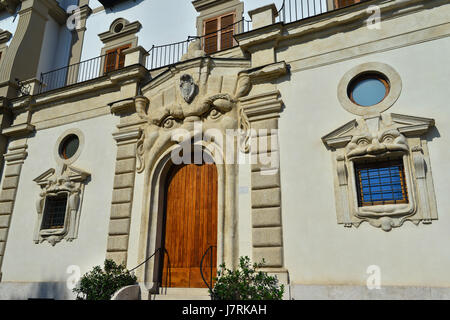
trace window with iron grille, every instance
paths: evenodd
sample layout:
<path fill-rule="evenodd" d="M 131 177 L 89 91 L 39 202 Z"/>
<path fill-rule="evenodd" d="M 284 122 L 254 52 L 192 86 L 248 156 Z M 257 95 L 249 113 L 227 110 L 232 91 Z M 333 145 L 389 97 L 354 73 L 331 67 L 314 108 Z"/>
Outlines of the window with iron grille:
<path fill-rule="evenodd" d="M 404 171 L 403 161 L 399 159 L 400 160 L 391 160 L 379 162 L 374 162 L 355 164 L 355 168 L 358 196 L 358 203 L 360 207 L 367 206 L 390 204 L 408 203 L 408 197 Z"/>
<path fill-rule="evenodd" d="M 45 200 L 45 204 L 43 217 L 41 229 L 56 229 L 63 228 L 65 219 L 67 203 L 67 199 L 68 197 L 67 193 L 63 193 L 53 196 L 47 196 Z"/>

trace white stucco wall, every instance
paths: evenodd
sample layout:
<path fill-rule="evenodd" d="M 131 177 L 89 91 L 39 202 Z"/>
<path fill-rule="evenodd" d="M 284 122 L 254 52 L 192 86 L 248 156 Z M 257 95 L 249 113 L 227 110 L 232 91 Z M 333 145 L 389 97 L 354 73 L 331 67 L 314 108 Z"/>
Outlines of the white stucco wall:
<path fill-rule="evenodd" d="M 350 285 L 365 285 L 368 275 L 366 271 L 369 265 L 378 265 L 381 269 L 381 285 L 450 287 L 450 249 L 448 245 L 450 241 L 450 218 L 448 214 L 450 207 L 448 192 L 450 146 L 450 111 L 448 107 L 448 86 L 450 57 L 442 53 L 450 50 L 449 37 L 380 52 L 316 67 L 294 70 L 289 80 L 280 81 L 279 88 L 286 107 L 281 115 L 280 123 L 281 170 L 283 225 L 286 264 L 292 283 L 323 285 L 345 284 Z M 364 222 L 359 228 L 345 228 L 337 223 L 333 184 L 332 157 L 321 141 L 321 137 L 356 117 L 343 109 L 337 98 L 337 86 L 342 76 L 350 69 L 365 62 L 381 62 L 390 65 L 399 73 L 403 83 L 403 89 L 399 99 L 387 112 L 430 118 L 436 119 L 436 130 L 430 134 L 429 146 L 439 219 L 431 224 L 416 226 L 406 221 L 403 226 L 387 233 Z"/>
<path fill-rule="evenodd" d="M 5 292 L 11 297 L 27 298 L 36 296 L 36 286 L 20 287 L 20 283 L 51 282 L 65 282 L 71 274 L 67 273 L 67 268 L 71 265 L 79 266 L 82 275 L 96 265 L 102 265 L 105 258 L 114 174 L 116 150 L 116 143 L 111 136 L 118 121 L 117 117 L 109 115 L 38 131 L 35 136 L 28 140 L 28 156 L 23 165 L 13 214 L 2 268 L 3 276 L 0 288 L 0 297 L 5 298 Z M 35 203 L 41 188 L 32 180 L 49 169 L 55 167 L 54 152 L 54 145 L 61 134 L 70 128 L 77 128 L 83 132 L 85 141 L 80 157 L 71 165 L 91 173 L 91 179 L 86 185 L 82 202 L 78 238 L 71 242 L 64 240 L 52 247 L 47 241 L 36 245 L 33 240 L 35 223 L 37 218 Z M 59 298 L 64 294 L 65 286 L 60 284 L 49 289 L 53 297 Z M 46 296 L 40 293 L 40 297 Z"/>

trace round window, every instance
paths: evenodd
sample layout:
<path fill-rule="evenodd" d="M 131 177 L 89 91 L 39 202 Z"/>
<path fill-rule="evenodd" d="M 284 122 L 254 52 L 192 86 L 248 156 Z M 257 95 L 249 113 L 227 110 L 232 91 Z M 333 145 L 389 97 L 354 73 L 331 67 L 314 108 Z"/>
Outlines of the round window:
<path fill-rule="evenodd" d="M 79 147 L 79 140 L 78 136 L 74 134 L 71 134 L 64 138 L 60 145 L 59 152 L 60 156 L 64 159 L 69 159 L 74 156 L 77 151 Z"/>
<path fill-rule="evenodd" d="M 121 32 L 124 26 L 122 23 L 118 23 L 114 28 L 114 32 L 117 33 Z"/>
<path fill-rule="evenodd" d="M 352 102 L 360 106 L 367 107 L 379 104 L 389 93 L 390 87 L 387 78 L 380 74 L 376 73 L 368 73 L 357 76 L 350 83 L 348 87 L 348 95 Z"/>

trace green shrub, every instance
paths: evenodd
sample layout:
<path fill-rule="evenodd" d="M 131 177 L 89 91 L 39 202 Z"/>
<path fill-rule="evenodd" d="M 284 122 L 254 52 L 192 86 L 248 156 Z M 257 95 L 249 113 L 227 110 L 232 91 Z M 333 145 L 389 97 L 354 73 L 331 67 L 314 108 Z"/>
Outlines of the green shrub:
<path fill-rule="evenodd" d="M 114 293 L 121 288 L 126 286 L 136 284 L 137 278 L 133 275 L 122 265 L 118 265 L 112 260 L 106 259 L 104 263 L 104 270 L 102 270 L 100 266 L 96 266 L 89 272 L 83 275 L 77 285 L 72 291 L 77 294 L 77 300 L 110 300 Z"/>
<path fill-rule="evenodd" d="M 226 268 L 224 263 L 220 266 L 214 287 L 210 292 L 212 299 L 217 300 L 281 300 L 284 292 L 284 285 L 279 285 L 278 280 L 276 276 L 270 276 L 265 272 L 254 270 L 264 266 L 264 260 L 260 263 L 255 263 L 252 268 L 250 262 L 250 258 L 246 256 L 240 258 L 239 268 L 234 271 Z"/>

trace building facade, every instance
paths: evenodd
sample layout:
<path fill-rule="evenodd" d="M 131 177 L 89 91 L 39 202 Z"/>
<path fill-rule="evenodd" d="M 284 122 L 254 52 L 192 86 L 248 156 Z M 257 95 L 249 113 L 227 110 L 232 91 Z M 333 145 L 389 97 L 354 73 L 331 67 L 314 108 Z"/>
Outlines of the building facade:
<path fill-rule="evenodd" d="M 264 269 L 286 285 L 285 299 L 331 299 L 450 298 L 449 203 L 448 197 L 450 116 L 447 89 L 450 82 L 450 4 L 445 0 L 319 0 L 299 1 L 203 0 L 188 1 L 0 0 L 1 187 L 0 192 L 0 299 L 54 298 L 74 299 L 71 287 L 78 277 L 111 258 L 136 273 L 139 284 L 124 293 L 137 299 L 207 298 L 206 287 L 219 264 L 236 267 L 242 255 L 265 263 Z M 164 26 L 158 17 L 167 16 Z"/>

